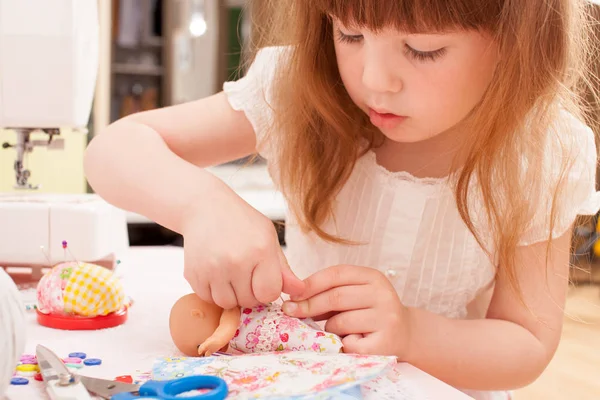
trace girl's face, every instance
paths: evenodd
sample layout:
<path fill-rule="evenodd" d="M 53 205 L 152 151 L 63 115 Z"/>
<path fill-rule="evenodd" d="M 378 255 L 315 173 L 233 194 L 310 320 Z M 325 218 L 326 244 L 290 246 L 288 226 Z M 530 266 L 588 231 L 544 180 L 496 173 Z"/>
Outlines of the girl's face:
<path fill-rule="evenodd" d="M 472 31 L 467 31 L 433 34 L 407 34 L 390 29 L 375 33 L 365 29 L 342 25 L 334 19 L 335 46 L 339 71 L 345 87 L 353 101 L 370 117 L 371 121 L 389 139 L 396 142 L 416 142 L 431 138 L 450 129 L 463 120 L 481 99 L 492 78 L 497 61 L 498 53 L 494 41 L 483 33 Z"/>

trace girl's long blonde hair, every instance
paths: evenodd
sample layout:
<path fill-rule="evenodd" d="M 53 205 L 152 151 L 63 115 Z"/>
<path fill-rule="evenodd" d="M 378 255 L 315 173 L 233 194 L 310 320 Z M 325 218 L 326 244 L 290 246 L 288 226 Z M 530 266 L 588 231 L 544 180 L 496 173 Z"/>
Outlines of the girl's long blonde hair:
<path fill-rule="evenodd" d="M 551 212 L 547 216 L 547 228 L 550 233 L 560 216 L 558 212 L 565 172 L 573 162 L 571 144 L 560 135 L 562 153 L 552 161 L 563 164 L 550 198 L 543 180 L 548 133 L 554 130 L 558 138 L 560 114 L 563 109 L 584 120 L 584 98 L 589 81 L 590 32 L 585 1 L 567 0 L 271 0 L 261 0 L 254 28 L 255 48 L 271 45 L 291 45 L 288 60 L 279 65 L 273 86 L 273 105 L 275 120 L 269 139 L 277 142 L 280 183 L 294 213 L 302 227 L 329 241 L 346 242 L 348 238 L 336 237 L 321 227 L 332 214 L 333 199 L 349 176 L 358 157 L 381 142 L 382 137 L 346 93 L 337 68 L 331 14 L 346 24 L 351 23 L 376 31 L 386 27 L 394 27 L 407 32 L 437 31 L 447 29 L 473 29 L 487 31 L 497 42 L 501 57 L 493 81 L 481 101 L 467 119 L 473 137 L 466 158 L 451 177 L 459 212 L 466 225 L 512 284 L 518 290 L 515 263 L 516 250 L 537 209 L 550 205 Z M 486 220 L 475 222 L 472 195 L 482 200 Z"/>

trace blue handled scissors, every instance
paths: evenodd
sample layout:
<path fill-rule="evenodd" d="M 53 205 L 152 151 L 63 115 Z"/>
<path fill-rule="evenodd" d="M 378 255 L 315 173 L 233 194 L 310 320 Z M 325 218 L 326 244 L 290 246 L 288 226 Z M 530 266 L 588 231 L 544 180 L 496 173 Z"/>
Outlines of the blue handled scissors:
<path fill-rule="evenodd" d="M 127 383 L 81 376 L 79 378 L 88 391 L 97 395 L 105 399 L 114 400 L 132 400 L 140 398 L 147 399 L 172 400 L 181 400 L 180 394 L 195 390 L 207 389 L 208 392 L 189 397 L 187 395 L 185 399 L 200 400 L 225 400 L 228 394 L 228 390 L 226 382 L 222 379 L 214 376 L 202 375 L 194 375 L 166 381 L 149 381 L 141 385 Z"/>
<path fill-rule="evenodd" d="M 218 377 L 206 375 L 196 375 L 165 381 L 149 381 L 141 385 L 127 383 L 72 374 L 56 354 L 42 345 L 37 345 L 36 352 L 38 361 L 43 379 L 46 384 L 47 391 L 53 400 L 91 400 L 90 392 L 106 400 L 130 400 L 135 399 L 178 400 L 182 399 L 178 395 L 195 390 L 206 390 L 208 392 L 185 398 L 193 400 L 225 400 L 228 395 L 228 388 L 226 382 Z"/>

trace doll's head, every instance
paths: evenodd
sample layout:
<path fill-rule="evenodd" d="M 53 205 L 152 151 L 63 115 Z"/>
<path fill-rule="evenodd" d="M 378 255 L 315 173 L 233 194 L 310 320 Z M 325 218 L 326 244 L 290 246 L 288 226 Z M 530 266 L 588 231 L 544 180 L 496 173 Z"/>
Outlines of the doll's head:
<path fill-rule="evenodd" d="M 198 346 L 213 334 L 219 325 L 220 319 L 223 312 L 222 308 L 216 305 L 208 303 L 199 298 L 196 294 L 192 293 L 181 297 L 172 307 L 169 320 L 170 332 L 173 341 L 177 348 L 183 353 L 188 356 L 198 356 Z"/>

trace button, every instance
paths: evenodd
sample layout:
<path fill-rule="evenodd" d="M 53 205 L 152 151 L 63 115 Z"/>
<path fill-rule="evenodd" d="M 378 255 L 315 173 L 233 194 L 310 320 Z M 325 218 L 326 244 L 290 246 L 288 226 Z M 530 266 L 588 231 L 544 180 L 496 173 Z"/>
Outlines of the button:
<path fill-rule="evenodd" d="M 115 381 L 126 383 L 133 383 L 133 379 L 132 376 L 128 375 L 123 375 L 125 376 L 120 376 L 115 378 Z"/>
<path fill-rule="evenodd" d="M 39 371 L 39 367 L 37 365 L 31 364 L 20 364 L 22 365 L 17 365 L 16 369 L 17 371 L 26 372 L 30 372 L 35 371 L 35 372 Z"/>
<path fill-rule="evenodd" d="M 389 278 L 394 278 L 396 277 L 398 273 L 397 270 L 393 269 L 390 268 L 385 271 L 385 275 Z"/>
<path fill-rule="evenodd" d="M 68 368 L 79 369 L 83 368 L 83 365 L 80 363 L 67 363 L 64 365 Z"/>
<path fill-rule="evenodd" d="M 85 359 L 83 362 L 85 365 L 90 366 L 100 365 L 102 363 L 101 359 L 92 358 L 90 359 Z"/>
<path fill-rule="evenodd" d="M 63 361 L 66 363 L 71 364 L 80 364 L 82 361 L 82 359 L 77 357 L 73 357 L 69 356 L 69 357 L 64 359 Z"/>
<path fill-rule="evenodd" d="M 13 385 L 27 385 L 29 382 L 29 380 L 25 378 L 19 377 L 13 377 L 10 382 Z"/>
<path fill-rule="evenodd" d="M 29 361 L 35 361 L 37 360 L 35 355 L 27 354 L 25 354 L 20 357 L 20 361 L 23 363 L 29 363 Z"/>
<path fill-rule="evenodd" d="M 37 373 L 34 375 L 34 379 L 37 381 L 43 381 L 43 377 L 41 373 Z"/>
<path fill-rule="evenodd" d="M 78 358 L 83 360 L 84 359 L 87 357 L 86 353 L 80 352 L 73 352 L 69 354 L 68 357 Z"/>
<path fill-rule="evenodd" d="M 16 371 L 15 375 L 17 376 L 26 377 L 34 377 L 36 373 L 39 373 L 36 371 Z"/>

